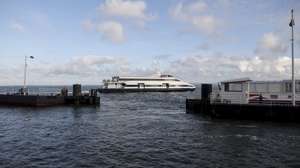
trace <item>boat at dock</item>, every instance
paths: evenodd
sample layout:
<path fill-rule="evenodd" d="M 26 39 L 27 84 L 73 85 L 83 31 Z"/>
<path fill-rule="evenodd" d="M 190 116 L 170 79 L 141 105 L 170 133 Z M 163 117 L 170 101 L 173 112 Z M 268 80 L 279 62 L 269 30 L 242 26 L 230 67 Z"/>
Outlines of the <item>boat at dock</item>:
<path fill-rule="evenodd" d="M 180 80 L 176 78 L 171 75 L 159 75 L 161 76 L 151 77 L 125 77 L 115 76 L 110 80 L 103 80 L 103 86 L 98 90 L 102 93 L 124 92 L 166 92 L 187 91 L 194 91 L 196 87 L 193 85 L 184 81 Z"/>
<path fill-rule="evenodd" d="M 186 99 L 186 113 L 198 113 L 207 115 L 213 118 L 221 118 L 255 120 L 282 121 L 300 122 L 300 81 L 296 80 L 296 84 L 295 105 L 293 105 L 292 96 L 292 80 L 272 81 L 253 81 L 248 78 L 241 78 L 243 79 L 238 79 L 223 81 L 217 84 L 201 84 L 201 99 Z"/>
<path fill-rule="evenodd" d="M 243 78 L 241 79 L 236 79 L 224 81 L 220 82 L 217 87 L 212 87 L 212 92 L 210 98 L 211 102 L 215 102 L 235 104 L 258 104 L 256 103 L 263 104 L 292 104 L 292 80 L 270 81 L 253 81 L 249 78 Z M 295 96 L 296 104 L 300 104 L 300 80 L 296 80 L 296 92 Z"/>

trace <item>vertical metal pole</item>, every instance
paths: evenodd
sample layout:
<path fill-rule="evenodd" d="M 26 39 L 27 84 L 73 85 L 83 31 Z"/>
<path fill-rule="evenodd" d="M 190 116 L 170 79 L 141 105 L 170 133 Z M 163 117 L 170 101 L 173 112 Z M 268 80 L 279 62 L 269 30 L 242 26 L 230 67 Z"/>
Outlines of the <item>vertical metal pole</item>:
<path fill-rule="evenodd" d="M 250 81 L 248 81 L 247 84 L 248 93 L 247 94 L 247 103 L 249 103 L 250 93 Z"/>
<path fill-rule="evenodd" d="M 26 91 L 26 82 L 27 68 L 27 56 L 25 56 L 25 60 L 23 61 L 25 61 L 24 70 L 24 78 L 23 91 L 24 96 L 26 93 L 25 89 Z"/>
<path fill-rule="evenodd" d="M 291 44 L 292 42 L 291 46 L 292 54 L 291 52 L 292 56 L 292 105 L 295 106 L 295 82 L 294 67 L 294 28 L 293 30 L 294 26 L 293 24 L 294 24 L 293 12 L 293 8 L 291 11 L 292 21 L 291 28 L 292 26 L 292 35 Z"/>

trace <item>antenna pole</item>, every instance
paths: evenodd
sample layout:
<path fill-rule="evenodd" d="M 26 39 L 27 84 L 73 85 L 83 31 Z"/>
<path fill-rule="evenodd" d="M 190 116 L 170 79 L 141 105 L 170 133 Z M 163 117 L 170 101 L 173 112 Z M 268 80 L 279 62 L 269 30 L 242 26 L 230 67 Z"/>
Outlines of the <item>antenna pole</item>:
<path fill-rule="evenodd" d="M 291 18 L 292 16 L 291 25 L 290 23 L 292 30 L 292 32 L 291 37 L 292 35 L 291 42 L 291 46 L 292 62 L 292 105 L 294 106 L 296 105 L 295 100 L 295 82 L 294 67 L 294 23 L 293 8 L 291 11 Z"/>

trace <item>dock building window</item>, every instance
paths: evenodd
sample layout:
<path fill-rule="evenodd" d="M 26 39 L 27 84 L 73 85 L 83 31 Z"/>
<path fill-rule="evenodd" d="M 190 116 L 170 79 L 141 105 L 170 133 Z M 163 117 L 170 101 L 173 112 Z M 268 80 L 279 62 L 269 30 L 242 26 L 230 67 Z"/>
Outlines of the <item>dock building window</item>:
<path fill-rule="evenodd" d="M 268 83 L 268 92 L 273 93 L 280 93 L 281 91 L 281 83 L 277 83 L 273 82 L 274 83 Z"/>
<path fill-rule="evenodd" d="M 290 83 L 285 83 L 285 91 L 288 92 L 292 92 L 292 84 Z"/>
<path fill-rule="evenodd" d="M 270 95 L 270 98 L 273 99 L 278 99 L 278 95 Z"/>
<path fill-rule="evenodd" d="M 255 87 L 256 92 L 263 93 L 269 92 L 268 91 L 268 83 L 257 83 L 256 82 Z"/>
<path fill-rule="evenodd" d="M 242 84 L 240 83 L 225 83 L 224 86 L 225 91 L 230 92 L 242 92 Z"/>
<path fill-rule="evenodd" d="M 292 83 L 290 82 L 286 83 L 285 84 L 285 91 L 288 92 L 292 92 Z M 296 92 L 300 92 L 300 82 L 297 81 L 296 83 L 296 87 L 295 85 Z"/>
<path fill-rule="evenodd" d="M 300 92 L 300 82 L 297 81 L 296 83 L 295 90 L 296 88 L 296 92 Z"/>

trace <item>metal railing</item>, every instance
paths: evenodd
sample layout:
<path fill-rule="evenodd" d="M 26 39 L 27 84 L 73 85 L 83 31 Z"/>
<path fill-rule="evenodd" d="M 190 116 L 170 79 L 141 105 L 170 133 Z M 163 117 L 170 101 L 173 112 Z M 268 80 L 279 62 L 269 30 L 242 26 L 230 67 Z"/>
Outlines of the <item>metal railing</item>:
<path fill-rule="evenodd" d="M 210 95 L 211 100 L 210 98 L 211 103 L 216 104 L 253 104 L 270 105 L 283 105 L 290 106 L 292 105 L 292 101 L 290 100 L 276 100 L 270 99 L 272 100 L 266 99 L 259 100 L 259 99 L 250 100 L 246 97 L 241 95 L 240 97 L 236 96 L 229 99 L 223 98 L 222 99 L 222 94 L 212 93 Z M 297 103 L 296 101 L 296 105 L 300 105 L 300 101 L 298 101 Z"/>
<path fill-rule="evenodd" d="M 28 95 L 34 95 L 47 96 L 51 96 L 60 95 L 61 93 L 61 89 L 53 89 L 53 91 L 48 91 L 47 89 L 43 88 L 35 88 L 33 89 L 27 89 L 28 93 Z M 0 95 L 21 95 L 20 88 L 1 88 L 0 91 Z M 82 93 L 82 95 L 87 95 L 91 92 L 88 90 L 84 90 L 80 93 Z M 69 90 L 68 95 L 72 95 L 73 93 L 74 92 L 70 91 Z"/>

